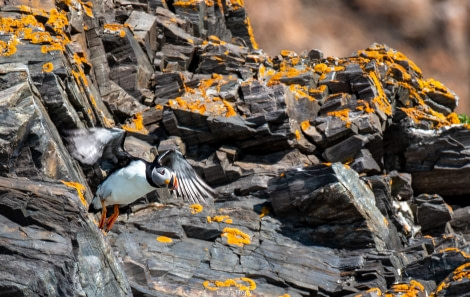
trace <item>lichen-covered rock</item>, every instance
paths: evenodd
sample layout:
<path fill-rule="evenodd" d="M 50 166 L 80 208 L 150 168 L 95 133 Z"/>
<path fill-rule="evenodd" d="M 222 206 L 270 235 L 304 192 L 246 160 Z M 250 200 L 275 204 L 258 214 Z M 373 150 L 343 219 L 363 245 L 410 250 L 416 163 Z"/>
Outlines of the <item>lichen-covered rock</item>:
<path fill-rule="evenodd" d="M 242 1 L 150 1 L 105 3 L 101 1 L 83 1 L 34 2 L 12 1 L 0 8 L 0 138 L 0 219 L 4 231 L 0 237 L 2 266 L 0 294 L 24 296 L 190 296 L 203 295 L 302 296 L 415 296 L 464 294 L 468 256 L 468 204 L 460 198 L 468 194 L 467 179 L 468 127 L 460 124 L 454 111 L 458 97 L 436 80 L 425 78 L 418 66 L 398 51 L 377 43 L 346 58 L 328 57 L 318 50 L 302 53 L 285 50 L 272 57 L 258 50 Z M 176 203 L 166 189 L 156 191 L 122 211 L 114 228 L 106 236 L 95 227 L 84 206 L 91 201 L 95 187 L 105 178 L 107 168 L 80 165 L 67 154 L 60 135 L 70 128 L 97 127 L 120 127 L 130 132 L 124 147 L 135 156 L 148 160 L 170 148 L 180 148 L 196 171 L 219 192 L 219 198 L 212 207 Z M 79 191 L 75 196 L 60 180 Z"/>
<path fill-rule="evenodd" d="M 110 294 L 114 296 L 133 296 L 129 283 L 116 258 L 109 252 L 110 247 L 88 217 L 74 190 L 62 184 L 0 177 L 0 219 L 2 227 L 0 238 L 0 258 L 2 262 L 0 284 L 2 294 L 21 296 L 102 296 Z"/>

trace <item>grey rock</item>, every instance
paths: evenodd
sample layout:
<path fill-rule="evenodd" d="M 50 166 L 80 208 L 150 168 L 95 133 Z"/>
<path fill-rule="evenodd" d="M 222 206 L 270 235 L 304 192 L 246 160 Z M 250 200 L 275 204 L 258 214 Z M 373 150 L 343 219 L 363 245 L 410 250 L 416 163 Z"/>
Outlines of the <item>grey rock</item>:
<path fill-rule="evenodd" d="M 335 162 L 331 167 L 321 166 L 286 173 L 285 177 L 276 178 L 270 181 L 268 191 L 274 211 L 280 215 L 291 215 L 299 211 L 304 215 L 302 220 L 315 227 L 310 236 L 315 240 L 320 240 L 345 246 L 367 246 L 373 243 L 377 249 L 382 250 L 387 246 L 391 247 L 396 246 L 400 241 L 396 238 L 390 238 L 386 219 L 375 205 L 375 199 L 372 191 L 361 181 L 356 173 Z M 340 204 L 341 210 L 337 211 Z"/>

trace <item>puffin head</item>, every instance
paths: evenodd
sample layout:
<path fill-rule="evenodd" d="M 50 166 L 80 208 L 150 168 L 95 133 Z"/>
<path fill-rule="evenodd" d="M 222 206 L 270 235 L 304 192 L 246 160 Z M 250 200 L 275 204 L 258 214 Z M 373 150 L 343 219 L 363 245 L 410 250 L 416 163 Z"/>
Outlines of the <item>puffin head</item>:
<path fill-rule="evenodd" d="M 178 182 L 176 174 L 173 170 L 166 167 L 157 167 L 152 170 L 152 174 L 151 177 L 153 182 L 158 186 L 164 188 L 162 187 L 166 187 L 171 191 L 176 190 L 178 185 Z"/>

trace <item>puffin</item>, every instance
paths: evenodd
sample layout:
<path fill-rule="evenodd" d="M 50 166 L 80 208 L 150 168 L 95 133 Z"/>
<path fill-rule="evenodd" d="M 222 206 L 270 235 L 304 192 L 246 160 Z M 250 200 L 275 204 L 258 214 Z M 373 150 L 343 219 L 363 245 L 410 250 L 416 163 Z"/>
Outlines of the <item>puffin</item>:
<path fill-rule="evenodd" d="M 92 166 L 97 163 L 106 162 L 113 164 L 113 168 L 107 176 L 98 186 L 92 204 L 95 209 L 102 209 L 101 216 L 98 227 L 109 232 L 119 215 L 119 206 L 129 204 L 158 188 L 166 188 L 172 193 L 176 193 L 177 197 L 191 203 L 210 205 L 217 196 L 216 191 L 205 182 L 196 172 L 185 158 L 182 153 L 175 149 L 171 149 L 158 156 L 151 162 L 131 155 L 124 148 L 124 142 L 128 131 L 117 128 L 91 128 L 70 130 L 65 132 L 66 145 L 72 156 L 82 164 Z M 115 208 L 113 213 L 107 220 L 107 208 L 110 204 Z"/>

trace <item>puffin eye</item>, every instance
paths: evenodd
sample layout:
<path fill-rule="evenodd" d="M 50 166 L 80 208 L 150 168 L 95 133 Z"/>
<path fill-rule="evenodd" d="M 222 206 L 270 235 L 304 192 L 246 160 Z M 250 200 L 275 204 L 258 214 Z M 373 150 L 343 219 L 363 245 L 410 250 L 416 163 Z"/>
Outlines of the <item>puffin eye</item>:
<path fill-rule="evenodd" d="M 165 171 L 166 170 L 162 169 L 160 174 L 163 175 L 165 174 Z"/>

